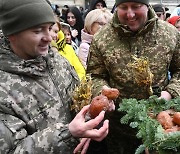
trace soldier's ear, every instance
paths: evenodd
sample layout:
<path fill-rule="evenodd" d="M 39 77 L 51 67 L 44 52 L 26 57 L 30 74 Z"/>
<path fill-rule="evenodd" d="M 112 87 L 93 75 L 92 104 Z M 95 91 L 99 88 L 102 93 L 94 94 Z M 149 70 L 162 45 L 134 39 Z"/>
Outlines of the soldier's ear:
<path fill-rule="evenodd" d="M 14 34 L 7 36 L 8 40 L 11 42 L 15 40 L 16 38 Z"/>

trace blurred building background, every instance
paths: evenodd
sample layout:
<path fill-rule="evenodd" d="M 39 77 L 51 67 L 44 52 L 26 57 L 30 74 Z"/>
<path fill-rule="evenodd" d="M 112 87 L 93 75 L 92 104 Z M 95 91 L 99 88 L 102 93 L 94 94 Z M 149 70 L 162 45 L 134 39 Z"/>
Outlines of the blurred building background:
<path fill-rule="evenodd" d="M 65 5 L 66 5 L 70 6 L 75 5 L 79 7 L 81 6 L 82 7 L 86 9 L 88 8 L 89 4 L 89 2 L 92 0 L 49 0 L 53 3 L 51 4 L 56 4 L 61 8 Z M 169 12 L 171 12 L 176 6 L 180 4 L 180 0 L 150 0 L 151 5 L 152 4 L 156 4 L 159 3 L 163 4 L 167 7 L 169 8 Z M 109 9 L 111 9 L 113 6 L 115 2 L 115 0 L 105 0 L 106 3 Z"/>

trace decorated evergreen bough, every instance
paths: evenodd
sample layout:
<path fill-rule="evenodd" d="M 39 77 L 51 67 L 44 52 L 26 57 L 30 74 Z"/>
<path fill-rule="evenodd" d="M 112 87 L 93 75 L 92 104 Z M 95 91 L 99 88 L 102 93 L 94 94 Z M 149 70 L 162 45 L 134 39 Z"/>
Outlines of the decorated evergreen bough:
<path fill-rule="evenodd" d="M 131 128 L 136 128 L 137 130 L 137 135 L 136 133 L 137 138 L 141 138 L 143 142 L 143 145 L 140 145 L 136 151 L 136 154 L 140 154 L 141 153 L 146 149 L 150 151 L 156 151 L 156 153 L 161 154 L 167 154 L 176 153 L 174 154 L 180 153 L 180 131 L 166 133 L 160 123 L 154 118 L 152 118 L 152 116 L 156 117 L 159 112 L 171 109 L 177 112 L 180 112 L 180 97 L 172 99 L 169 101 L 167 101 L 163 99 L 160 99 L 156 96 L 154 95 L 149 97 L 149 99 L 145 100 L 137 100 L 132 98 L 128 99 L 123 99 L 119 106 L 119 111 L 121 112 L 125 112 L 125 115 L 119 121 L 123 124 L 129 124 Z"/>

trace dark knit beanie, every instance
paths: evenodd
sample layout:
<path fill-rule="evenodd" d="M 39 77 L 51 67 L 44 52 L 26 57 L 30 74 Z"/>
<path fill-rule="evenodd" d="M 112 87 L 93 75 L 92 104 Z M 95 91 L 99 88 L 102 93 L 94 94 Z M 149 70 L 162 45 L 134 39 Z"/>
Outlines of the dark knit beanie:
<path fill-rule="evenodd" d="M 54 23 L 54 16 L 53 11 L 50 6 L 47 2 L 46 0 L 1 0 L 0 7 L 0 15 L 1 27 L 4 34 L 6 36 L 25 30 L 44 23 Z"/>
<path fill-rule="evenodd" d="M 116 6 L 117 6 L 122 3 L 129 2 L 133 2 L 142 3 L 148 5 L 149 5 L 149 0 L 116 0 Z"/>
<path fill-rule="evenodd" d="M 161 12 L 165 13 L 165 7 L 161 4 L 156 4 L 151 6 L 153 7 L 153 8 L 155 12 Z"/>

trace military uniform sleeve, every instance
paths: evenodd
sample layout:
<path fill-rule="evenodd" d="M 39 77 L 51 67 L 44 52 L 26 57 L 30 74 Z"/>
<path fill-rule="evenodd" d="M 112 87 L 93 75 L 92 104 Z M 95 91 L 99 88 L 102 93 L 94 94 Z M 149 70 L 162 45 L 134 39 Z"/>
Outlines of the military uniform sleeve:
<path fill-rule="evenodd" d="M 15 98 L 9 97 L 8 93 L 0 86 L 0 153 L 3 154 L 9 153 L 18 154 L 26 153 L 27 154 L 41 154 L 39 153 L 48 154 L 56 153 L 63 154 L 67 154 L 72 153 L 73 150 L 77 144 L 77 139 L 73 137 L 72 136 L 68 128 L 68 125 L 64 125 L 63 123 L 55 123 L 49 124 L 46 126 L 39 128 L 39 126 L 35 127 L 33 126 L 37 124 L 37 123 L 35 119 L 34 120 L 34 124 L 29 124 L 30 120 L 33 122 L 33 119 L 30 119 L 26 118 L 26 112 L 25 112 L 19 108 L 15 111 L 12 107 L 15 103 Z"/>
<path fill-rule="evenodd" d="M 96 43 L 97 43 L 95 39 L 94 39 L 91 44 L 90 47 L 87 63 L 87 74 L 90 74 L 92 78 L 93 84 L 93 96 L 95 96 L 99 94 L 102 88 L 102 86 L 106 85 L 108 86 L 109 74 L 104 64 L 103 58 L 98 48 Z"/>
<path fill-rule="evenodd" d="M 68 126 L 69 125 L 64 125 L 60 123 L 58 123 L 51 127 L 47 127 L 46 129 L 39 131 L 36 132 L 32 134 L 28 134 L 25 123 L 23 121 L 16 117 L 8 114 L 2 114 L 1 112 L 0 117 L 0 153 L 8 153 L 19 154 L 23 153 L 32 154 L 37 154 L 42 153 L 46 154 L 54 153 L 65 154 L 71 152 L 75 145 L 74 145 L 77 141 L 76 139 L 72 137 L 69 131 Z"/>
<path fill-rule="evenodd" d="M 171 73 L 172 77 L 170 81 L 170 82 L 165 89 L 166 90 L 173 96 L 171 97 L 176 97 L 180 96 L 180 34 L 179 32 L 177 37 L 178 39 L 174 52 L 170 66 L 170 69 L 169 69 Z"/>

